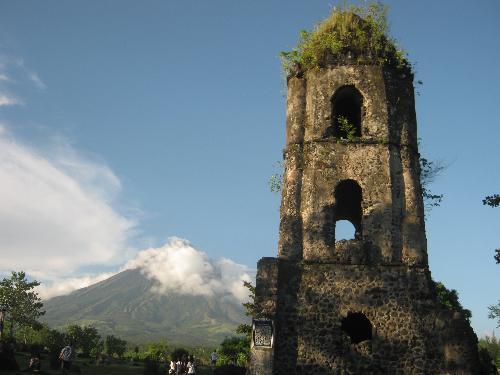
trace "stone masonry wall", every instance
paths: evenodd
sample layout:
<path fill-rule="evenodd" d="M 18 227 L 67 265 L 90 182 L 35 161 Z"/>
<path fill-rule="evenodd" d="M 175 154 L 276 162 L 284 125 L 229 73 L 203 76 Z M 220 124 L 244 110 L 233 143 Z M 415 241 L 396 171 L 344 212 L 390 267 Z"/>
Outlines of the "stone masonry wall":
<path fill-rule="evenodd" d="M 288 81 L 287 126 L 286 148 L 284 152 L 285 165 L 280 228 L 279 257 L 291 259 L 336 259 L 334 222 L 328 221 L 335 203 L 333 189 L 340 180 L 352 179 L 361 186 L 363 194 L 362 208 L 363 212 L 363 242 L 371 245 L 371 261 L 388 264 L 426 265 L 427 261 L 422 197 L 420 185 L 420 177 L 412 78 L 375 66 L 342 66 L 333 68 L 309 71 L 302 77 L 291 77 Z M 336 90 L 346 85 L 354 85 L 363 97 L 361 133 L 361 138 L 347 141 L 325 136 L 332 122 L 332 110 L 331 99 Z"/>
<path fill-rule="evenodd" d="M 256 292 L 257 310 L 251 356 L 250 375 L 375 374 L 474 375 L 478 373 L 477 338 L 462 313 L 443 309 L 438 301 L 428 267 L 413 85 L 411 75 L 379 66 L 331 65 L 288 77 L 287 120 L 278 258 L 263 258 L 258 265 Z M 349 139 L 334 138 L 332 130 L 332 96 L 345 85 L 354 87 L 362 98 L 361 119 L 361 136 Z M 339 182 L 347 180 L 352 191 L 361 190 L 362 199 L 338 195 L 338 199 L 356 203 L 348 208 L 357 216 L 346 216 L 334 193 Z M 336 237 L 336 221 L 354 217 L 357 232 L 355 239 L 338 241 Z M 358 317 L 353 329 L 364 331 L 367 336 L 357 341 L 349 331 L 346 318 Z"/>
<path fill-rule="evenodd" d="M 453 318 L 453 313 L 441 309 L 436 302 L 429 274 L 426 269 L 401 266 L 385 266 L 373 267 L 331 264 L 285 263 L 281 262 L 279 267 L 278 308 L 275 316 L 276 334 L 274 374 L 473 374 L 477 364 L 477 353 L 471 352 L 469 348 L 474 348 L 476 338 L 472 330 L 460 315 Z M 348 336 L 341 328 L 341 322 L 351 312 L 362 312 L 373 324 L 372 339 L 354 345 Z"/>

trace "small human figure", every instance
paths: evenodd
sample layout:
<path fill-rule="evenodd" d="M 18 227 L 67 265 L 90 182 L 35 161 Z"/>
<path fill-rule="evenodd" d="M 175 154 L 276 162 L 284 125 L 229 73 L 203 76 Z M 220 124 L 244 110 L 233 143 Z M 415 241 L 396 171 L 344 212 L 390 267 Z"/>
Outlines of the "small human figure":
<path fill-rule="evenodd" d="M 170 362 L 169 375 L 175 375 L 176 373 L 176 363 L 173 358 Z"/>
<path fill-rule="evenodd" d="M 74 354 L 73 344 L 70 341 L 69 345 L 65 346 L 61 351 L 59 357 L 61 361 L 61 366 L 62 372 L 63 374 L 67 374 L 71 367 L 72 362 L 75 355 Z"/>
<path fill-rule="evenodd" d="M 211 354 L 210 356 L 211 360 L 211 365 L 214 366 L 215 366 L 218 358 L 215 348 L 214 350 Z"/>
<path fill-rule="evenodd" d="M 181 359 L 182 358 L 178 358 L 176 362 L 176 375 L 182 375 L 183 373 L 183 365 Z"/>
<path fill-rule="evenodd" d="M 34 350 L 31 354 L 29 365 L 29 369 L 33 371 L 34 372 L 39 372 L 41 369 L 41 365 L 40 356 L 39 352 L 35 351 Z"/>
<path fill-rule="evenodd" d="M 196 372 L 194 357 L 192 356 L 190 356 L 187 365 L 187 374 L 195 374 Z"/>

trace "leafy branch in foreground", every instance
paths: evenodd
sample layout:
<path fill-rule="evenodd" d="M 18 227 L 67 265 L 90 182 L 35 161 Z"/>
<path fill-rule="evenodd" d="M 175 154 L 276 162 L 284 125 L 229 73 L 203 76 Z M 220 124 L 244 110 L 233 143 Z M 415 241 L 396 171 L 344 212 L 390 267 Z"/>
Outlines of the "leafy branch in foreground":
<path fill-rule="evenodd" d="M 256 313 L 255 294 L 255 287 L 250 282 L 244 281 L 243 283 L 245 287 L 249 290 L 249 295 L 250 301 L 242 304 L 245 309 L 245 315 L 249 317 L 253 317 Z M 248 324 L 240 324 L 237 328 L 236 333 L 245 335 L 250 340 L 252 332 L 252 326 Z"/>
<path fill-rule="evenodd" d="M 443 194 L 435 194 L 430 191 L 429 187 L 434 181 L 436 177 L 442 173 L 446 168 L 440 161 L 429 161 L 428 159 L 421 157 L 420 160 L 420 179 L 422 190 L 422 194 L 424 202 L 425 209 L 429 211 L 434 207 L 440 206 L 444 196 Z"/>
<path fill-rule="evenodd" d="M 494 305 L 488 306 L 489 314 L 488 313 L 488 318 L 493 319 L 498 319 L 497 322 L 497 328 L 500 328 L 500 300 L 499 300 L 497 305 Z"/>

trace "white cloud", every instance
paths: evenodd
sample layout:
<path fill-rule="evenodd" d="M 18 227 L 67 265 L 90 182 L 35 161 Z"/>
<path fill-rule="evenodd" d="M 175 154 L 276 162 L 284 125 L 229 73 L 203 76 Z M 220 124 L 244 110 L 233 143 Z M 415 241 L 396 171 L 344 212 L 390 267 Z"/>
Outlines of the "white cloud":
<path fill-rule="evenodd" d="M 174 293 L 184 295 L 193 295 L 216 296 L 222 298 L 227 298 L 241 302 L 248 302 L 248 290 L 243 285 L 243 281 L 251 281 L 254 277 L 254 273 L 247 267 L 225 258 L 215 261 L 209 258 L 208 254 L 194 247 L 188 240 L 172 237 L 163 246 L 156 248 L 151 248 L 140 251 L 117 272 L 107 272 L 99 274 L 70 277 L 57 277 L 52 274 L 48 275 L 42 271 L 29 273 L 29 276 L 41 280 L 46 280 L 36 290 L 43 299 L 68 294 L 75 290 L 83 288 L 106 279 L 121 271 L 129 269 L 138 269 L 148 278 L 155 281 L 154 292 L 161 294 Z"/>
<path fill-rule="evenodd" d="M 111 198 L 119 191 L 119 180 L 107 166 L 87 160 L 66 145 L 58 149 L 53 155 L 32 149 L 10 137 L 4 129 L 0 135 L 0 271 L 25 270 L 28 274 L 43 275 L 45 279 L 52 280 L 69 277 L 82 266 L 119 264 L 124 261 L 123 253 L 127 246 L 127 238 L 135 223 L 113 210 Z"/>
<path fill-rule="evenodd" d="M 34 83 L 36 87 L 42 90 L 46 89 L 46 85 L 41 79 L 36 72 L 30 72 L 29 75 L 30 80 Z"/>
<path fill-rule="evenodd" d="M 248 291 L 243 285 L 243 281 L 251 281 L 251 273 L 248 267 L 224 258 L 217 261 L 211 260 L 206 253 L 195 248 L 189 241 L 172 236 L 166 244 L 158 248 L 152 248 L 141 251 L 130 261 L 125 265 L 125 269 L 139 268 L 147 277 L 156 281 L 156 292 L 161 293 L 174 292 L 180 294 L 218 296 L 235 298 L 240 301 L 246 301 L 248 297 Z"/>
<path fill-rule="evenodd" d="M 23 101 L 13 95 L 6 92 L 0 92 L 0 106 L 18 105 L 23 104 Z"/>
<path fill-rule="evenodd" d="M 24 104 L 24 101 L 17 96 L 10 93 L 14 86 L 24 85 L 28 83 L 41 90 L 46 90 L 46 85 L 40 77 L 35 71 L 30 69 L 25 66 L 23 59 L 0 54 L 0 106 L 17 105 Z"/>
<path fill-rule="evenodd" d="M 47 283 L 42 283 L 36 290 L 39 296 L 44 300 L 46 300 L 56 296 L 65 295 L 70 293 L 75 290 L 80 289 L 104 280 L 116 274 L 117 273 L 104 273 L 96 275 L 84 275 L 76 277 L 63 278 Z M 32 277 L 44 276 L 33 273 L 29 275 Z"/>

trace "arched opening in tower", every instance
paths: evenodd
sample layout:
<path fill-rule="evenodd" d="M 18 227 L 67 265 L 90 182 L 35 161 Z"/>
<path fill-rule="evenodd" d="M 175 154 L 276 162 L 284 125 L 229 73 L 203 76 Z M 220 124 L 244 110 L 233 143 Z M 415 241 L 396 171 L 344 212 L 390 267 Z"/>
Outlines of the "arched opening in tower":
<path fill-rule="evenodd" d="M 370 321 L 363 313 L 359 312 L 349 312 L 347 317 L 343 318 L 341 322 L 341 328 L 350 338 L 352 343 L 357 344 L 366 340 L 372 340 L 372 325 Z"/>
<path fill-rule="evenodd" d="M 358 90 L 352 85 L 348 85 L 340 88 L 336 91 L 331 100 L 332 106 L 332 122 L 331 126 L 327 131 L 327 135 L 332 135 L 337 138 L 349 139 L 353 137 L 361 137 L 361 128 L 362 106 L 363 103 L 362 96 Z"/>
<path fill-rule="evenodd" d="M 362 189 L 356 181 L 349 179 L 343 180 L 338 183 L 334 191 L 335 202 L 334 209 L 334 219 L 336 226 L 339 221 L 346 220 L 351 223 L 355 230 L 354 235 L 354 239 L 358 239 L 361 237 L 362 229 L 361 220 L 362 222 L 362 209 L 361 205 L 362 199 Z M 338 235 L 337 228 L 335 231 L 335 240 L 340 239 Z"/>

